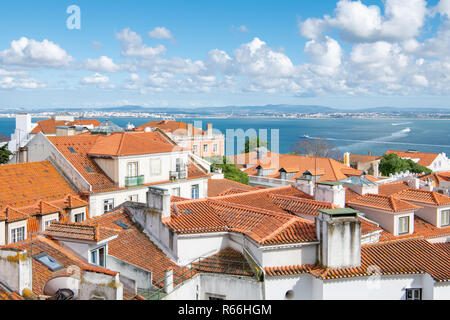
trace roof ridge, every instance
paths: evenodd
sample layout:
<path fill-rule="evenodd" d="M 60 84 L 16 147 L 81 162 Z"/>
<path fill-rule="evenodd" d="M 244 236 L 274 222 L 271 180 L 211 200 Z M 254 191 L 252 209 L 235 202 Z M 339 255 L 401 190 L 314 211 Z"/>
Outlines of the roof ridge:
<path fill-rule="evenodd" d="M 330 204 L 335 206 L 334 204 L 330 202 L 320 201 L 313 199 L 304 198 L 300 197 L 297 197 L 289 195 L 271 194 L 270 194 L 267 196 L 274 198 L 281 198 L 287 200 L 292 200 L 309 203 L 312 204 L 317 204 L 330 205 Z"/>
<path fill-rule="evenodd" d="M 262 193 L 269 193 L 273 191 L 288 189 L 288 188 L 293 187 L 290 185 L 286 185 L 288 186 L 283 186 L 274 188 L 270 188 L 262 189 L 251 190 L 242 194 L 236 194 L 220 196 L 208 198 L 209 199 L 219 200 L 224 199 L 246 195 L 250 195 Z"/>
<path fill-rule="evenodd" d="M 263 243 L 271 239 L 277 235 L 281 232 L 284 231 L 289 228 L 293 224 L 298 222 L 307 223 L 306 220 L 304 221 L 300 218 L 296 216 L 291 216 L 291 219 L 290 219 L 275 230 L 271 233 L 265 237 L 260 240 L 260 243 Z"/>
<path fill-rule="evenodd" d="M 266 209 L 261 208 L 257 208 L 242 204 L 240 204 L 229 202 L 225 202 L 218 200 L 209 198 L 207 200 L 219 205 L 228 206 L 246 209 L 255 212 L 262 214 L 264 214 L 279 217 L 292 217 L 292 215 L 285 213 L 277 212 Z"/>

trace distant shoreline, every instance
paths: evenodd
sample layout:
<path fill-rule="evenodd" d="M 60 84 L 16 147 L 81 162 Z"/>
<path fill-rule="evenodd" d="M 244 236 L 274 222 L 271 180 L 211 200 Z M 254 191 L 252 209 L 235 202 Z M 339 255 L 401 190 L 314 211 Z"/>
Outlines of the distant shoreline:
<path fill-rule="evenodd" d="M 112 115 L 107 113 L 105 114 L 84 114 L 84 118 L 112 118 L 110 119 L 119 118 L 150 118 L 163 120 L 166 118 L 173 118 L 178 120 L 189 119 L 216 119 L 220 120 L 229 119 L 262 119 L 285 120 L 341 120 L 343 119 L 348 120 L 352 119 L 357 120 L 376 120 L 399 121 L 423 121 L 427 120 L 442 121 L 450 121 L 450 118 L 445 119 L 429 117 L 431 118 L 407 118 L 385 117 L 312 117 L 300 117 L 296 118 L 288 117 L 266 116 L 226 116 L 196 115 L 194 116 L 177 114 L 177 115 L 163 115 L 140 114 L 118 115 Z M 29 113 L 34 118 L 49 118 L 53 115 L 45 114 L 37 114 Z M 14 119 L 16 114 L 0 114 L 0 118 L 5 119 Z M 81 115 L 77 112 L 73 113 L 74 117 L 81 117 Z"/>

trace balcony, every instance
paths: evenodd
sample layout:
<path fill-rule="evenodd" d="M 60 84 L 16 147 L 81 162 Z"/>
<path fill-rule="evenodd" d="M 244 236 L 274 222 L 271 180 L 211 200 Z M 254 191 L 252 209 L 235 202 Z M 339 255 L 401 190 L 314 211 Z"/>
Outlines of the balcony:
<path fill-rule="evenodd" d="M 179 180 L 186 179 L 187 177 L 187 172 L 186 170 L 183 170 L 179 171 L 170 171 L 170 180 Z"/>
<path fill-rule="evenodd" d="M 140 175 L 142 176 L 129 177 L 125 177 L 125 187 L 134 187 L 138 186 L 143 185 L 144 179 L 144 175 Z"/>

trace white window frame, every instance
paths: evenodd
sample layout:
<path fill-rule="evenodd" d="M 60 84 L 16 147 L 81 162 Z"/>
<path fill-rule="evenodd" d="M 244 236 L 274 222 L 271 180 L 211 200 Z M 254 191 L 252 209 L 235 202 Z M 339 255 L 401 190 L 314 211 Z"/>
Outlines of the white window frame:
<path fill-rule="evenodd" d="M 128 162 L 127 165 L 127 177 L 135 177 L 139 176 L 139 162 L 133 161 L 135 162 Z"/>
<path fill-rule="evenodd" d="M 106 255 L 107 257 L 106 250 L 106 246 L 103 246 L 99 247 L 90 251 L 90 255 L 89 260 L 90 258 L 90 263 L 97 266 L 104 267 L 106 268 Z M 103 249 L 103 265 L 100 264 L 100 250 Z M 93 259 L 93 254 L 95 254 L 95 259 Z"/>
<path fill-rule="evenodd" d="M 74 218 L 74 222 L 76 222 L 74 223 L 81 222 L 85 221 L 85 213 L 83 212 L 79 213 L 75 213 L 73 216 Z M 80 214 L 82 219 L 79 221 L 77 221 L 77 216 L 80 216 Z"/>
<path fill-rule="evenodd" d="M 181 188 L 179 187 L 175 188 L 173 188 L 172 191 L 172 196 L 175 196 L 180 197 L 181 195 Z"/>
<path fill-rule="evenodd" d="M 422 289 L 420 288 L 407 288 L 405 294 L 406 300 L 411 301 L 415 301 L 413 300 L 419 301 L 417 300 L 422 300 L 422 294 L 423 296 Z M 408 297 L 408 293 L 410 293 L 411 291 L 412 297 L 410 298 Z"/>
<path fill-rule="evenodd" d="M 398 235 L 402 235 L 409 234 L 410 232 L 410 217 L 408 216 L 398 217 Z M 406 227 L 406 231 L 402 231 L 401 228 L 401 227 L 404 223 L 401 221 L 406 220 L 407 222 Z"/>
<path fill-rule="evenodd" d="M 26 240 L 26 234 L 25 226 L 21 226 L 23 227 L 19 227 L 11 229 L 11 243 L 15 243 L 20 242 Z M 19 239 L 19 235 L 21 235 L 21 239 Z M 18 232 L 21 231 L 21 233 Z"/>
<path fill-rule="evenodd" d="M 161 174 L 162 169 L 161 166 L 161 159 L 159 158 L 155 158 L 157 159 L 150 159 L 150 175 L 153 176 L 160 176 Z M 156 169 L 158 170 L 155 170 Z"/>
<path fill-rule="evenodd" d="M 199 145 L 195 144 L 193 146 L 193 153 L 196 154 L 198 153 L 198 146 Z"/>
<path fill-rule="evenodd" d="M 110 211 L 114 208 L 114 199 L 105 199 L 107 200 L 103 200 L 103 212 L 106 213 Z M 107 205 L 109 209 L 106 208 Z"/>
<path fill-rule="evenodd" d="M 441 227 L 445 227 L 450 226 L 450 209 L 446 210 L 441 211 L 440 215 L 440 219 Z"/>
<path fill-rule="evenodd" d="M 191 197 L 192 199 L 199 199 L 200 197 L 200 188 L 199 184 L 195 184 L 197 185 L 191 185 Z M 195 198 L 194 195 L 194 189 L 198 190 L 197 191 L 197 197 Z M 197 188 L 194 188 L 195 187 Z"/>
<path fill-rule="evenodd" d="M 208 144 L 204 144 L 203 147 L 203 151 L 204 153 L 208 153 L 209 145 Z"/>
<path fill-rule="evenodd" d="M 217 153 L 218 151 L 218 144 L 213 144 L 213 148 L 212 149 L 213 153 Z"/>

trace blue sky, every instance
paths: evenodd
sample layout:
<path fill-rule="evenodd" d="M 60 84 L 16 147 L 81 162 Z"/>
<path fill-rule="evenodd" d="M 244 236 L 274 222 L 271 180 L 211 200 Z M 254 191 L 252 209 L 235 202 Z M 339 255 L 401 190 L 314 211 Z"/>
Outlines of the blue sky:
<path fill-rule="evenodd" d="M 450 107 L 449 79 L 446 75 L 450 68 L 450 0 L 322 1 L 199 1 L 120 1 L 38 1 L 19 1 L 0 1 L 0 107 L 68 107 L 115 106 L 127 104 L 160 107 L 191 107 L 237 105 L 294 104 L 313 104 L 351 108 L 379 106 L 424 107 Z M 81 30 L 70 30 L 66 27 L 67 7 L 77 4 L 81 13 Z"/>

